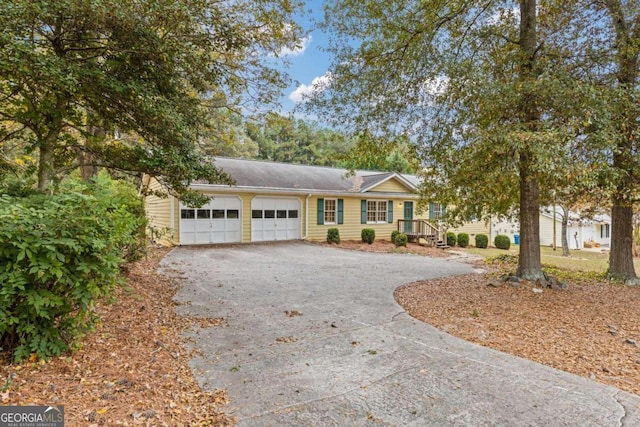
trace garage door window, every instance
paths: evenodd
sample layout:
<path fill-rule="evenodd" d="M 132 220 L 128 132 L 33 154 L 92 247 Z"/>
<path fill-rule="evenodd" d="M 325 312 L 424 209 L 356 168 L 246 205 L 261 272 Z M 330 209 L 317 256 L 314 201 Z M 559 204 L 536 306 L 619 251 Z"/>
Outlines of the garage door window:
<path fill-rule="evenodd" d="M 287 217 L 287 211 L 285 210 L 278 210 L 277 213 L 277 218 L 280 219 L 286 219 Z"/>
<path fill-rule="evenodd" d="M 224 219 L 225 217 L 225 211 L 222 209 L 217 209 L 212 211 L 213 213 L 213 218 L 216 219 Z"/>
<path fill-rule="evenodd" d="M 182 209 L 181 212 L 181 219 L 195 219 L 195 210 L 193 209 Z"/>
<path fill-rule="evenodd" d="M 199 209 L 197 212 L 197 218 L 200 219 L 209 219 L 211 211 L 209 210 L 203 210 Z"/>
<path fill-rule="evenodd" d="M 288 213 L 288 218 L 293 219 L 297 219 L 298 217 L 298 211 L 296 210 L 289 210 Z"/>
<path fill-rule="evenodd" d="M 275 218 L 275 210 L 265 210 L 264 213 L 264 218 L 268 219 L 272 219 Z"/>
<path fill-rule="evenodd" d="M 262 219 L 263 217 L 263 211 L 261 210 L 252 210 L 252 219 Z"/>
<path fill-rule="evenodd" d="M 227 218 L 230 219 L 238 219 L 239 217 L 239 210 L 227 210 Z"/>

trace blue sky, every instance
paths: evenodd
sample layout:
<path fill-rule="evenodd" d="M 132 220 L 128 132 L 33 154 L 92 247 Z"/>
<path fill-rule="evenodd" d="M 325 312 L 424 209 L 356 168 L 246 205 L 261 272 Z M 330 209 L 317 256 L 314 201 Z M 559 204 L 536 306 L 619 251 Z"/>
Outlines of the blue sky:
<path fill-rule="evenodd" d="M 285 91 L 281 99 L 282 109 L 283 114 L 291 111 L 299 101 L 302 94 L 308 90 L 313 84 L 315 79 L 320 79 L 327 73 L 330 62 L 330 56 L 321 50 L 322 47 L 326 47 L 328 38 L 326 34 L 317 29 L 313 30 L 313 20 L 322 21 L 323 13 L 323 0 L 306 0 L 305 10 L 308 11 L 305 15 L 298 18 L 298 22 L 302 25 L 305 30 L 310 31 L 307 38 L 303 42 L 303 49 L 289 54 L 288 58 L 291 63 L 290 67 L 286 69 L 287 72 L 294 81 Z"/>

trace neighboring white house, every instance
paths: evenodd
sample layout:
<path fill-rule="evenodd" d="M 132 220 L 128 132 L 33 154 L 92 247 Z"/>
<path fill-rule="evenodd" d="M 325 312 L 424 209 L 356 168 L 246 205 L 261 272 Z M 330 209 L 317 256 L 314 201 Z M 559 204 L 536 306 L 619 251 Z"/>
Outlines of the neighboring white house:
<path fill-rule="evenodd" d="M 586 243 L 606 248 L 610 246 L 611 226 L 611 219 L 609 215 L 605 214 L 596 215 L 591 218 L 581 218 L 579 214 L 570 211 L 567 233 L 567 237 L 570 249 L 583 249 Z M 512 243 L 517 244 L 520 238 L 520 226 L 517 220 L 511 220 L 492 218 L 489 224 L 483 221 L 471 222 L 452 230 L 457 233 L 462 232 L 470 233 L 472 245 L 475 234 L 487 234 L 492 244 L 496 235 L 506 235 L 510 237 Z M 555 237 L 556 247 L 562 247 L 562 209 L 557 206 L 555 211 L 552 206 L 541 209 L 540 217 L 540 245 L 549 246 L 553 245 L 554 227 L 554 212 L 555 214 Z"/>

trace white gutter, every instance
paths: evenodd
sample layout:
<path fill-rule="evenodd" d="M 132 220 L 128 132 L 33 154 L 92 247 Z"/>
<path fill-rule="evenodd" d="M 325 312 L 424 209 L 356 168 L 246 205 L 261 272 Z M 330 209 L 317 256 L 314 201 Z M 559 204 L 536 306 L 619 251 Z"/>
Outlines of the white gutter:
<path fill-rule="evenodd" d="M 348 197 L 357 197 L 368 196 L 371 198 L 401 198 L 409 200 L 415 199 L 419 199 L 419 195 L 411 192 L 404 193 L 390 192 L 353 192 L 329 190 L 301 189 L 281 188 L 259 187 L 247 187 L 225 186 L 219 186 L 207 184 L 190 184 L 191 189 L 216 193 L 233 193 L 231 194 L 246 193 L 273 194 L 287 195 L 298 194 L 314 194 L 327 196 L 328 195 Z"/>
<path fill-rule="evenodd" d="M 308 194 L 305 200 L 305 233 L 303 237 L 302 236 L 302 240 L 306 240 L 308 238 L 309 224 L 309 200 L 312 195 L 312 193 Z"/>

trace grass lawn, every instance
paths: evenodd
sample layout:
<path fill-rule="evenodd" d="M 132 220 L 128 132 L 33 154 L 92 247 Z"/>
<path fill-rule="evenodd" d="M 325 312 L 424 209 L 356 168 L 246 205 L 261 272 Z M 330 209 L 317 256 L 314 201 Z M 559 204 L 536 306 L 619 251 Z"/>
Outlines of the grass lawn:
<path fill-rule="evenodd" d="M 608 266 L 609 252 L 597 252 L 585 250 L 572 250 L 569 257 L 562 257 L 562 248 L 558 248 L 555 252 L 551 247 L 545 246 L 541 246 L 541 260 L 544 265 L 552 266 L 559 269 L 573 271 L 603 273 L 607 270 Z M 490 257 L 505 254 L 518 255 L 519 250 L 519 246 L 511 244 L 511 248 L 507 251 L 494 248 L 481 249 L 473 248 L 455 248 L 455 250 L 460 250 L 470 254 L 478 255 L 484 257 Z M 640 274 L 640 259 L 634 258 L 635 271 Z"/>

